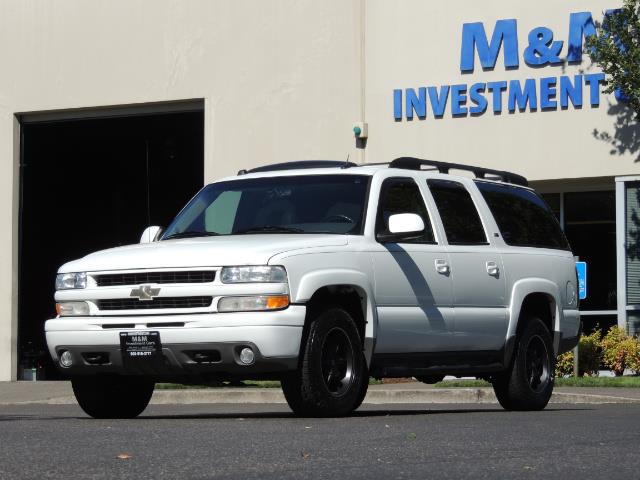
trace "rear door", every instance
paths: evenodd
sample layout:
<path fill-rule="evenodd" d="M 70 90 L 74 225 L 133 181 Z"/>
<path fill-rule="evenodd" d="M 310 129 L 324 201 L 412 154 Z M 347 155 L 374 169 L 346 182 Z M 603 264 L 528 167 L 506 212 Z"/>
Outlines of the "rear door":
<path fill-rule="evenodd" d="M 428 179 L 427 184 L 435 203 L 446 235 L 447 247 L 451 263 L 451 277 L 453 290 L 454 328 L 453 349 L 465 351 L 493 351 L 501 349 L 506 338 L 507 326 L 505 279 L 502 258 L 495 246 L 491 244 L 484 224 L 473 199 L 466 187 L 460 182 L 441 179 Z"/>

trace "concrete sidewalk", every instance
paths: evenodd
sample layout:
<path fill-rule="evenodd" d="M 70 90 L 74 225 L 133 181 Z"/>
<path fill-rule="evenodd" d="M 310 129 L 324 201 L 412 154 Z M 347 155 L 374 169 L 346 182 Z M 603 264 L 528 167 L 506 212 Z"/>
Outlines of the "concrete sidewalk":
<path fill-rule="evenodd" d="M 437 388 L 417 382 L 410 383 L 375 385 L 370 386 L 364 404 L 488 404 L 497 402 L 491 388 Z M 239 388 L 226 387 L 220 388 L 169 390 L 155 390 L 151 404 L 261 403 L 285 403 L 281 390 L 277 388 L 261 388 L 249 387 Z M 69 381 L 42 381 L 36 382 L 22 381 L 20 382 L 0 382 L 0 405 L 25 404 L 76 404 Z M 575 404 L 635 403 L 640 403 L 640 388 L 590 388 L 560 387 L 555 389 L 550 403 Z"/>

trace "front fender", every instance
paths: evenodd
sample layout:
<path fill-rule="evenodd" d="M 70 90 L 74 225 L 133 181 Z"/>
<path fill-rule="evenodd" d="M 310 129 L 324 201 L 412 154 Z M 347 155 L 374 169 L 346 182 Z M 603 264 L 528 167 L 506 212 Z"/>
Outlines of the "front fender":
<path fill-rule="evenodd" d="M 369 366 L 375 343 L 377 328 L 377 315 L 375 306 L 373 303 L 373 288 L 366 274 L 357 270 L 334 268 L 318 270 L 303 275 L 299 280 L 297 289 L 292 290 L 292 303 L 305 303 L 310 300 L 314 293 L 324 287 L 339 286 L 350 286 L 355 288 L 363 298 L 365 309 L 365 328 L 364 351 L 367 362 Z"/>

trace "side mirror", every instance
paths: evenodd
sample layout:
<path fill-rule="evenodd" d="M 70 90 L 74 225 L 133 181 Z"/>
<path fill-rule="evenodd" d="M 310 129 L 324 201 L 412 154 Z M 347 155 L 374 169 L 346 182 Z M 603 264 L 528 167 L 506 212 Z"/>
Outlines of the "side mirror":
<path fill-rule="evenodd" d="M 140 243 L 149 243 L 157 241 L 160 236 L 162 232 L 162 227 L 158 226 L 148 226 L 143 232 L 140 238 Z"/>
<path fill-rule="evenodd" d="M 377 240 L 382 243 L 397 243 L 406 240 L 410 240 L 420 236 L 425 228 L 424 220 L 418 215 L 413 213 L 392 214 L 388 220 L 388 233 L 379 233 L 377 236 Z"/>
<path fill-rule="evenodd" d="M 423 219 L 419 215 L 412 213 L 404 213 L 402 214 L 395 214 L 390 216 L 388 220 L 389 233 L 421 233 L 425 227 Z"/>

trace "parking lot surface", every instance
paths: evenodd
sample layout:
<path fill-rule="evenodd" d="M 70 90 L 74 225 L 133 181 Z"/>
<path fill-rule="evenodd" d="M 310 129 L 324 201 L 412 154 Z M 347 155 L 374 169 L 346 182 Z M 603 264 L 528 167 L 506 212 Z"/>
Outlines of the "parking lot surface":
<path fill-rule="evenodd" d="M 294 417 L 285 405 L 151 405 L 138 420 L 96 420 L 86 417 L 78 407 L 70 405 L 33 405 L 0 406 L 0 478 L 174 478 L 197 479 L 230 478 L 234 479 L 385 478 L 563 478 L 640 478 L 640 404 L 578 405 L 551 405 L 543 412 L 507 412 L 495 405 L 368 405 L 349 418 L 319 419 Z"/>

